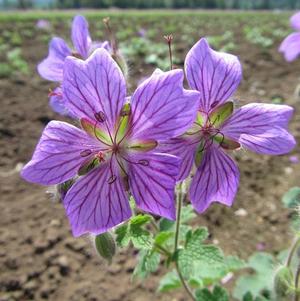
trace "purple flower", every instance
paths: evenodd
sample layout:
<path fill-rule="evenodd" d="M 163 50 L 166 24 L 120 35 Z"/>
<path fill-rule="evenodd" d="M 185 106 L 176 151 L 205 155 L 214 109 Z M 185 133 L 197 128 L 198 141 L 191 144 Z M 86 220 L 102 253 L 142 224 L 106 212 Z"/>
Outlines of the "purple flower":
<path fill-rule="evenodd" d="M 50 29 L 51 25 L 49 21 L 44 19 L 39 19 L 36 23 L 36 28 L 44 30 L 46 30 Z"/>
<path fill-rule="evenodd" d="M 293 29 L 297 31 L 297 32 L 292 33 L 285 38 L 281 44 L 279 48 L 279 52 L 283 53 L 285 58 L 288 62 L 290 62 L 296 59 L 300 54 L 300 11 L 292 16 L 290 20 L 290 24 Z"/>
<path fill-rule="evenodd" d="M 159 142 L 182 134 L 193 124 L 197 111 L 199 96 L 198 92 L 184 90 L 182 85 L 184 75 L 180 69 L 167 72 L 156 71 L 138 87 L 131 98 L 130 106 L 126 101 L 126 84 L 122 72 L 106 50 L 98 48 L 85 62 L 71 56 L 66 59 L 64 70 L 63 91 L 68 109 L 81 121 L 82 129 L 60 121 L 53 121 L 48 124 L 44 131 L 31 160 L 23 169 L 22 175 L 27 181 L 46 185 L 62 183 L 78 175 L 82 175 L 68 191 L 63 201 L 75 237 L 90 232 L 95 234 L 104 232 L 132 216 L 128 201 L 128 191 L 134 196 L 137 206 L 142 210 L 171 219 L 175 219 L 174 188 L 179 169 L 180 160 L 176 156 L 155 152 Z"/>
<path fill-rule="evenodd" d="M 288 122 L 292 115 L 293 109 L 289 106 L 281 105 L 253 103 L 234 110 L 233 103 L 228 100 L 236 90 L 242 77 L 241 65 L 237 57 L 212 50 L 205 39 L 201 39 L 187 54 L 185 65 L 187 79 L 191 88 L 200 91 L 200 104 L 197 117 L 192 128 L 183 135 L 161 145 L 162 151 L 171 153 L 182 158 L 182 162 L 179 176 L 180 180 L 186 178 L 194 165 L 198 168 L 190 186 L 190 199 L 197 211 L 202 212 L 206 210 L 212 202 L 219 202 L 231 206 L 239 184 L 239 171 L 233 160 L 227 155 L 226 151 L 242 147 L 261 154 L 278 155 L 287 153 L 296 145 L 293 136 L 287 132 Z"/>
<path fill-rule="evenodd" d="M 41 62 L 38 66 L 38 71 L 41 77 L 47 80 L 62 83 L 64 63 L 67 56 L 74 56 L 85 60 L 97 48 L 105 48 L 109 50 L 109 46 L 108 42 L 101 43 L 99 42 L 92 42 L 89 32 L 88 23 L 83 16 L 78 15 L 73 19 L 71 35 L 74 48 L 72 50 L 63 39 L 55 36 L 51 41 L 49 47 L 49 52 L 48 57 Z M 69 115 L 68 109 L 64 108 L 65 104 L 64 98 L 63 98 L 61 93 L 54 93 L 50 95 L 50 105 L 54 111 L 63 115 Z"/>

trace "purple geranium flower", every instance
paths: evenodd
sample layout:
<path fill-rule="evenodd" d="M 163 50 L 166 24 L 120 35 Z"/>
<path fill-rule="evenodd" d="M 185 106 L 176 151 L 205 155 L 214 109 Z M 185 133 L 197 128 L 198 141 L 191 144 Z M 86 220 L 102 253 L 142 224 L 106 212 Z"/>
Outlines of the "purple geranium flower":
<path fill-rule="evenodd" d="M 64 63 L 67 56 L 74 56 L 85 60 L 97 48 L 103 47 L 109 50 L 109 46 L 108 42 L 92 42 L 89 32 L 88 23 L 83 16 L 78 15 L 73 19 L 71 35 L 74 48 L 72 50 L 63 39 L 55 36 L 51 41 L 49 47 L 49 52 L 48 57 L 41 62 L 38 66 L 38 71 L 41 77 L 48 80 L 61 83 L 63 78 L 63 73 Z M 54 111 L 63 115 L 69 115 L 69 111 L 65 108 L 63 96 L 60 87 L 53 92 L 49 94 L 51 107 Z"/>
<path fill-rule="evenodd" d="M 285 38 L 281 44 L 279 48 L 279 52 L 283 53 L 285 58 L 288 62 L 290 62 L 296 59 L 300 54 L 300 11 L 292 16 L 290 20 L 290 24 L 293 29 L 297 31 L 297 32 L 292 33 Z"/>
<path fill-rule="evenodd" d="M 281 105 L 253 103 L 234 110 L 232 102 L 228 100 L 238 87 L 242 76 L 241 66 L 238 58 L 232 55 L 212 50 L 205 39 L 201 39 L 189 52 L 186 58 L 185 65 L 187 79 L 191 88 L 200 91 L 200 105 L 197 117 L 192 128 L 180 137 L 173 139 L 161 146 L 163 151 L 171 153 L 182 158 L 182 163 L 179 176 L 181 180 L 188 176 L 194 164 L 196 164 L 197 170 L 190 187 L 190 199 L 197 211 L 202 212 L 206 210 L 212 202 L 218 202 L 231 206 L 237 190 L 239 181 L 239 171 L 233 160 L 226 154 L 226 150 L 233 150 L 241 147 L 263 154 L 277 155 L 288 153 L 295 145 L 295 139 L 287 132 L 288 122 L 292 115 L 293 109 L 289 106 Z"/>
<path fill-rule="evenodd" d="M 171 219 L 175 219 L 174 188 L 179 169 L 180 160 L 176 156 L 155 152 L 158 142 L 183 134 L 193 123 L 196 116 L 199 98 L 198 92 L 184 90 L 182 85 L 184 76 L 182 70 L 176 70 L 165 72 L 157 71 L 140 85 L 131 98 L 130 106 L 126 101 L 126 86 L 124 77 L 118 66 L 105 49 L 97 49 L 86 62 L 70 56 L 66 60 L 64 70 L 63 91 L 68 109 L 81 121 L 83 130 L 63 122 L 53 121 L 48 124 L 44 131 L 31 160 L 23 169 L 22 176 L 28 181 L 45 185 L 62 183 L 78 175 L 82 175 L 68 191 L 63 201 L 75 237 L 88 232 L 97 234 L 103 232 L 129 218 L 131 214 L 127 192 L 130 191 L 140 209 Z"/>
<path fill-rule="evenodd" d="M 51 25 L 49 21 L 44 19 L 39 19 L 36 23 L 36 28 L 44 30 L 46 30 L 50 29 Z"/>

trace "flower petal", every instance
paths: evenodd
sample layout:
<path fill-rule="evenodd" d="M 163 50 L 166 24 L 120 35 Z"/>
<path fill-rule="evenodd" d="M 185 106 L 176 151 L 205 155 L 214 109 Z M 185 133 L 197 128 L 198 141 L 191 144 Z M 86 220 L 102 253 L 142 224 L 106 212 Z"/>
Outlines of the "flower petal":
<path fill-rule="evenodd" d="M 297 59 L 300 54 L 300 33 L 293 33 L 289 35 L 284 39 L 279 48 L 279 52 L 283 53 L 284 57 L 285 57 L 286 61 L 290 62 L 296 59 Z"/>
<path fill-rule="evenodd" d="M 223 125 L 221 130 L 225 137 L 238 141 L 240 144 L 249 149 L 256 152 L 265 154 L 276 155 L 287 153 L 293 149 L 295 145 L 295 141 L 293 137 L 287 130 L 289 121 L 293 113 L 293 108 L 289 106 L 285 105 L 251 103 L 236 110 L 233 114 Z"/>
<path fill-rule="evenodd" d="M 190 91 L 183 89 L 183 74 L 182 70 L 174 70 L 167 72 L 154 72 L 151 77 L 140 85 L 132 96 L 131 107 L 132 125 L 131 129 L 133 138 L 140 139 L 166 140 L 184 133 L 192 124 L 196 117 L 198 105 L 199 94 L 195 91 Z"/>
<path fill-rule="evenodd" d="M 297 12 L 297 13 L 293 15 L 290 19 L 290 24 L 292 28 L 296 30 L 300 30 L 300 12 Z"/>
<path fill-rule="evenodd" d="M 91 39 L 89 32 L 89 26 L 87 21 L 83 16 L 79 15 L 76 15 L 74 19 L 72 25 L 72 30 L 71 34 L 73 43 L 76 50 L 85 60 L 88 56 L 90 47 L 92 42 Z"/>
<path fill-rule="evenodd" d="M 49 52 L 48 57 L 41 62 L 38 66 L 38 71 L 41 77 L 47 80 L 61 82 L 63 77 L 63 69 L 65 58 L 71 54 L 71 50 L 63 39 L 56 37 L 51 40 L 49 47 Z"/>
<path fill-rule="evenodd" d="M 209 113 L 212 108 L 223 103 L 231 97 L 236 90 L 242 78 L 242 70 L 241 65 L 237 57 L 230 54 L 215 51 L 211 49 L 206 39 L 202 38 L 198 43 L 196 43 L 188 53 L 185 62 L 185 69 L 188 82 L 191 88 L 200 91 L 201 95 L 200 100 L 200 109 L 208 113 Z"/>
<path fill-rule="evenodd" d="M 200 213 L 204 212 L 209 207 L 212 202 L 218 202 L 227 206 L 231 206 L 237 191 L 239 182 L 239 171 L 237 166 L 233 160 L 217 145 L 213 144 L 209 149 L 205 151 L 200 165 L 192 181 L 190 192 L 191 201 L 196 210 Z"/>
<path fill-rule="evenodd" d="M 77 237 L 83 234 L 88 233 L 99 234 L 105 232 L 111 228 L 130 218 L 131 212 L 127 196 L 119 174 L 114 163 L 112 167 L 115 171 L 116 180 L 109 184 L 109 178 L 111 175 L 111 170 L 110 165 L 106 163 L 90 172 L 85 176 L 79 179 L 71 188 L 64 199 L 64 204 L 72 229 L 73 235 Z"/>
<path fill-rule="evenodd" d="M 55 88 L 52 94 L 49 98 L 49 104 L 54 112 L 55 112 L 61 115 L 70 117 L 71 118 L 75 118 L 75 117 L 67 108 L 65 104 L 65 100 L 63 96 L 61 87 L 56 87 L 58 88 Z"/>
<path fill-rule="evenodd" d="M 58 184 L 70 179 L 75 176 L 82 163 L 88 159 L 80 155 L 83 150 L 90 150 L 92 155 L 94 153 L 101 148 L 101 144 L 97 141 L 91 138 L 83 131 L 75 127 L 64 122 L 56 121 L 51 121 L 46 127 L 38 144 L 31 160 L 28 164 L 26 164 L 21 173 L 22 177 L 27 181 L 44 185 Z"/>
<path fill-rule="evenodd" d="M 179 169 L 180 160 L 173 156 L 165 154 L 148 153 L 131 155 L 130 161 L 135 163 L 128 164 L 129 178 L 129 185 L 138 207 L 143 210 L 166 218 L 174 220 L 175 218 L 175 209 L 174 190 Z"/>
<path fill-rule="evenodd" d="M 79 118 L 88 118 L 95 121 L 95 113 L 103 112 L 107 120 L 109 127 L 112 129 L 121 111 L 125 101 L 126 91 L 125 79 L 120 69 L 106 50 L 101 48 L 96 50 L 89 58 L 88 60 L 84 61 L 71 57 L 66 58 L 64 71 L 63 90 L 67 108 L 75 115 Z"/>
<path fill-rule="evenodd" d="M 180 169 L 177 177 L 177 181 L 181 181 L 186 178 L 189 174 L 193 166 L 194 162 L 196 149 L 198 145 L 195 140 L 191 137 L 176 137 L 178 138 L 173 138 L 167 141 L 161 142 L 161 143 L 156 150 L 158 152 L 171 154 L 181 159 Z"/>

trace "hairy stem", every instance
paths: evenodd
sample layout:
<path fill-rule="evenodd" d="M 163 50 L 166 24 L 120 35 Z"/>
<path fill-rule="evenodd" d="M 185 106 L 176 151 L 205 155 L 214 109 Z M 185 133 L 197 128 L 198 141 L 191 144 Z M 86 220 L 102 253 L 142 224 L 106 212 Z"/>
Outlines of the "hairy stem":
<path fill-rule="evenodd" d="M 174 250 L 175 255 L 178 249 L 179 241 L 179 237 L 181 218 L 182 201 L 183 197 L 182 188 L 182 183 L 179 184 L 179 189 L 178 189 L 176 198 L 177 200 L 177 206 L 176 223 L 175 237 Z"/>
<path fill-rule="evenodd" d="M 295 252 L 296 252 L 297 249 L 300 244 L 300 238 L 297 238 L 294 242 L 289 252 L 288 257 L 286 264 L 287 267 L 290 266 L 292 260 Z"/>
<path fill-rule="evenodd" d="M 300 278 L 300 263 L 299 263 L 296 271 L 295 278 L 295 292 L 294 301 L 299 301 L 300 299 L 300 295 L 298 290 L 299 286 Z"/>
<path fill-rule="evenodd" d="M 176 223 L 175 238 L 174 247 L 174 251 L 175 257 L 178 251 L 179 243 L 179 241 L 180 223 L 181 215 L 182 204 L 184 195 L 182 189 L 182 183 L 180 183 L 178 188 L 179 188 L 177 192 L 177 210 Z M 175 259 L 175 264 L 176 270 L 180 280 L 188 295 L 190 296 L 191 300 L 196 301 L 196 299 L 191 289 L 186 281 L 183 276 L 178 265 L 177 259 L 176 261 Z"/>

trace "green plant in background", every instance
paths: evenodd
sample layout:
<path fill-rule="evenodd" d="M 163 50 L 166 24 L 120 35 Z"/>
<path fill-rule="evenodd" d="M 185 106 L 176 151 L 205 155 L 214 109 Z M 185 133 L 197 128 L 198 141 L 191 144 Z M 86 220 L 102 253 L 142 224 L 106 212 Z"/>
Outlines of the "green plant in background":
<path fill-rule="evenodd" d="M 224 34 L 217 36 L 208 36 L 207 38 L 209 42 L 214 48 L 219 49 L 224 52 L 229 52 L 235 49 L 236 46 L 233 41 L 233 32 L 231 31 L 225 31 Z"/>
<path fill-rule="evenodd" d="M 6 62 L 2 62 L 0 65 L 0 76 L 1 78 L 5 78 L 18 74 L 18 73 L 27 75 L 29 73 L 29 69 L 28 64 L 22 57 L 20 48 L 15 48 L 11 50 L 8 50 L 9 46 L 9 45 L 5 44 L 3 46 L 2 44 L 0 48 L 1 50 L 5 49 L 6 53 Z"/>
<path fill-rule="evenodd" d="M 121 51 L 124 55 L 124 56 L 128 58 L 129 62 L 138 58 L 143 60 L 145 64 L 150 64 L 159 68 L 163 70 L 168 70 L 170 63 L 167 55 L 167 49 L 165 43 L 154 43 L 146 38 L 142 37 L 135 37 L 123 43 L 120 43 L 120 47 Z M 176 56 L 173 56 L 173 61 L 174 65 L 182 63 Z"/>
<path fill-rule="evenodd" d="M 250 43 L 258 45 L 262 47 L 263 48 L 268 48 L 272 46 L 274 42 L 273 41 L 272 39 L 268 37 L 263 34 L 263 30 L 261 27 L 257 27 L 245 26 L 244 29 L 244 33 L 246 38 Z"/>

